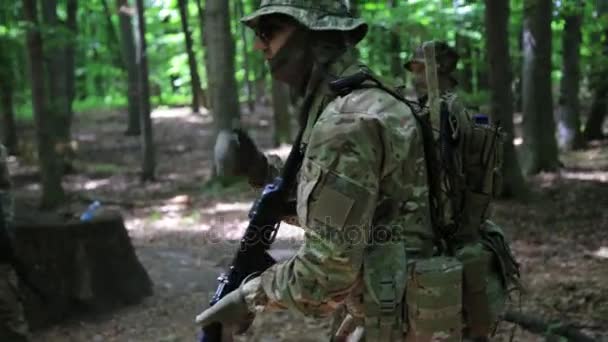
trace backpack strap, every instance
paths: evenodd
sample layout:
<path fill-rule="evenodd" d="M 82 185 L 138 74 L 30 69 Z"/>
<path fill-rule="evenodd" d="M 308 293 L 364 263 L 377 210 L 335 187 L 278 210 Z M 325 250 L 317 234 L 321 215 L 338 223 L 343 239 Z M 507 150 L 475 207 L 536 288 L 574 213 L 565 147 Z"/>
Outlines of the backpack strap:
<path fill-rule="evenodd" d="M 410 109 L 414 117 L 419 124 L 421 129 L 425 159 L 428 177 L 429 190 L 429 202 L 431 209 L 431 223 L 435 238 L 434 244 L 439 250 L 442 255 L 447 248 L 447 243 L 445 239 L 446 234 L 440 229 L 438 220 L 439 201 L 435 196 L 437 183 L 431 180 L 438 179 L 433 165 L 439 162 L 435 156 L 433 142 L 434 142 L 432 126 L 428 115 L 423 116 L 419 115 L 421 111 L 420 105 L 413 101 L 407 99 L 397 92 L 384 85 L 381 80 L 374 76 L 369 69 L 362 67 L 359 71 L 351 75 L 339 78 L 329 83 L 329 89 L 339 96 L 345 96 L 357 89 L 370 89 L 374 88 L 383 90 L 399 101 L 407 105 Z"/>

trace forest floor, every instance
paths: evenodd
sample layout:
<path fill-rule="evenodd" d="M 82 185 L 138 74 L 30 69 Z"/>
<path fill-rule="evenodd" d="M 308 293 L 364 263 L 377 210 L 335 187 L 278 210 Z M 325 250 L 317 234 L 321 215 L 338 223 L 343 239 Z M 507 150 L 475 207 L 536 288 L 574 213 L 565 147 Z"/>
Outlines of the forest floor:
<path fill-rule="evenodd" d="M 194 317 L 204 308 L 215 288 L 215 278 L 227 265 L 246 224 L 246 214 L 257 193 L 243 184 L 224 189 L 206 183 L 211 173 L 213 142 L 211 117 L 207 114 L 192 114 L 186 109 L 156 110 L 153 115 L 157 152 L 157 181 L 143 184 L 139 180 L 139 138 L 123 136 L 125 113 L 101 112 L 79 115 L 73 127 L 73 135 L 78 143 L 76 168 L 78 173 L 66 177 L 64 185 L 73 196 L 69 206 L 62 209 L 80 213 L 91 200 L 100 200 L 104 207 L 121 211 L 138 256 L 154 282 L 154 294 L 139 304 L 99 317 L 71 320 L 43 331 L 35 332 L 34 341 L 52 342 L 87 341 L 194 341 L 199 329 L 193 324 Z M 600 341 L 608 341 L 608 162 L 608 144 L 596 144 L 583 151 L 561 155 L 564 167 L 560 172 L 542 174 L 529 179 L 530 194 L 525 201 L 498 201 L 493 219 L 507 230 L 528 291 L 511 307 L 547 320 L 568 323 Z M 237 338 L 241 341 L 325 341 L 330 320 L 315 320 L 279 313 L 258 316 L 248 335 Z M 20 201 L 34 201 L 40 193 L 34 171 L 26 157 L 10 163 Z M 283 226 L 272 254 L 281 260 L 294 253 L 302 238 L 302 232 L 296 227 Z M 264 148 L 270 147 L 270 117 L 245 115 L 245 124 L 256 142 Z M 494 341 L 541 341 L 543 337 L 529 333 L 502 322 Z"/>

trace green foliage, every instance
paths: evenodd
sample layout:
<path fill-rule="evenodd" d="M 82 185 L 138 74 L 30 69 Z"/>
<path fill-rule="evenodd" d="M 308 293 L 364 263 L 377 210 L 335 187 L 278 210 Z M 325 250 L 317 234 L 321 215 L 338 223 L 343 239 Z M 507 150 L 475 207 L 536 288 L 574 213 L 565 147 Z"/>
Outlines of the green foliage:
<path fill-rule="evenodd" d="M 426 40 L 441 39 L 457 46 L 462 56 L 458 71 L 472 77 L 472 88 L 467 96 L 475 105 L 488 101 L 485 83 L 487 63 L 485 53 L 484 30 L 484 2 L 467 0 L 424 0 L 396 1 L 394 7 L 387 0 L 353 1 L 357 6 L 357 11 L 370 25 L 369 35 L 359 45 L 361 58 L 380 74 L 393 76 L 395 58 L 402 64 L 410 57 L 414 48 Z M 126 106 L 126 72 L 121 60 L 119 26 L 115 0 L 105 0 L 109 7 L 110 18 L 106 15 L 102 0 L 80 1 L 78 16 L 78 36 L 74 37 L 66 27 L 40 27 L 47 48 L 73 38 L 77 38 L 76 75 L 76 101 L 73 106 L 77 112 L 97 108 L 112 108 Z M 190 101 L 190 74 L 180 18 L 176 0 L 148 0 L 146 11 L 147 38 L 152 99 L 154 105 L 187 105 Z M 593 77 L 599 68 L 608 65 L 607 55 L 601 53 L 606 45 L 603 37 L 608 23 L 608 14 L 598 10 L 594 3 L 576 0 L 555 2 L 553 29 L 554 38 L 553 75 L 556 82 L 560 79 L 562 67 L 561 38 L 564 27 L 564 16 L 581 13 L 584 17 L 582 55 L 582 72 L 585 77 Z M 15 90 L 16 112 L 21 120 L 31 118 L 30 94 L 25 51 L 25 27 L 22 17 L 21 1 L 3 1 L 0 5 L 0 61 L 0 75 L 4 79 L 8 75 L 14 80 Z M 247 82 L 267 81 L 268 75 L 261 54 L 253 49 L 253 33 L 248 28 L 243 35 L 239 14 L 251 12 L 259 1 L 251 0 L 230 1 L 231 25 L 235 46 L 236 77 L 241 101 L 247 100 Z M 515 78 L 519 77 L 521 64 L 520 39 L 524 6 L 523 0 L 512 0 L 511 4 L 510 31 L 510 44 Z M 204 65 L 204 47 L 197 8 L 194 1 L 188 1 L 189 23 L 203 89 L 207 87 L 207 77 Z M 59 1 L 58 13 L 61 22 L 67 17 L 65 2 Z M 397 42 L 391 37 L 398 37 Z"/>

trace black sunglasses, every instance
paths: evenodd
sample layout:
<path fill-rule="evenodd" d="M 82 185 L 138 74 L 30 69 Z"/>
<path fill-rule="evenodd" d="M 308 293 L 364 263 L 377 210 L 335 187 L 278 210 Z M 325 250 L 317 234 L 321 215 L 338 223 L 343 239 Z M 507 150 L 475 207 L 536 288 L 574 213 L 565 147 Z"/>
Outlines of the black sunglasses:
<path fill-rule="evenodd" d="M 260 21 L 260 22 L 254 30 L 256 35 L 261 41 L 265 43 L 269 43 L 273 39 L 277 32 L 284 28 L 283 24 L 269 20 Z"/>

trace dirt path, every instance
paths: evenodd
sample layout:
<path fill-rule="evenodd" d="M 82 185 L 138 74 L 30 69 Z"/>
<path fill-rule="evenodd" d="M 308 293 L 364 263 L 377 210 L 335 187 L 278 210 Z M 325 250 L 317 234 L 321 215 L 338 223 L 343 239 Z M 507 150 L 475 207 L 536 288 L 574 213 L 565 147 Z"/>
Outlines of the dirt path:
<path fill-rule="evenodd" d="M 155 134 L 158 147 L 158 182 L 140 185 L 137 173 L 139 167 L 138 138 L 122 136 L 124 113 L 96 113 L 76 121 L 73 134 L 79 143 L 77 168 L 81 173 L 66 178 L 65 187 L 78 196 L 64 209 L 79 212 L 88 204 L 83 198 L 101 200 L 104 206 L 121 210 L 138 255 L 154 282 L 154 294 L 141 304 L 123 309 L 103 317 L 75 319 L 35 335 L 35 341 L 95 341 L 194 341 L 197 331 L 192 319 L 201 310 L 214 290 L 216 276 L 229 262 L 236 243 L 246 224 L 246 214 L 256 193 L 241 185 L 227 191 L 203 186 L 210 175 L 211 121 L 207 115 L 192 115 L 182 110 L 155 111 Z M 608 146 L 596 146 L 586 151 L 562 156 L 566 167 L 561 173 L 540 175 L 530 181 L 531 199 L 528 203 L 506 201 L 496 204 L 495 221 L 508 230 L 529 291 L 522 301 L 522 309 L 550 319 L 567 321 L 601 341 L 608 341 L 608 210 Z M 259 317 L 242 341 L 323 341 L 330 322 L 326 320 L 313 320 L 281 313 Z M 35 174 L 27 162 L 13 161 L 11 165 L 21 201 L 34 200 L 39 193 Z M 285 227 L 281 232 L 276 253 L 281 258 L 288 257 L 298 246 L 302 233 L 296 227 Z M 245 121 L 257 123 L 253 131 L 254 139 L 264 147 L 269 147 L 270 137 L 263 118 L 248 117 Z M 511 325 L 502 324 L 495 341 L 509 341 Z M 517 331 L 513 341 L 542 341 L 541 337 Z"/>

